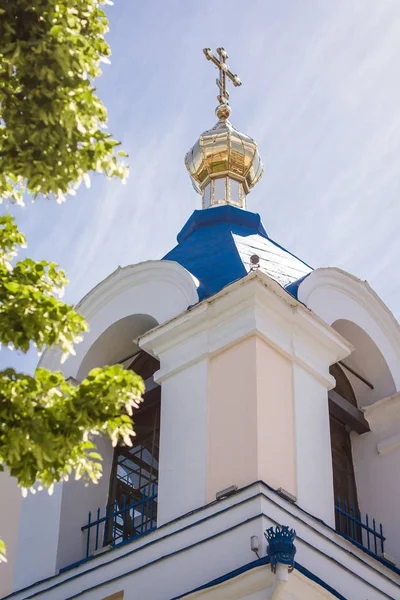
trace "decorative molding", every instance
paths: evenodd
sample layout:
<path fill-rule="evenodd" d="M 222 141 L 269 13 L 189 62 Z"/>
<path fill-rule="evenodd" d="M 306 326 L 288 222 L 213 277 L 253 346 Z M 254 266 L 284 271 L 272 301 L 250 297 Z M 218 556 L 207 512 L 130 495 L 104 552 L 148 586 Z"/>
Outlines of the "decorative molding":
<path fill-rule="evenodd" d="M 32 594 L 45 597 L 69 597 L 94 591 L 90 586 L 96 585 L 96 597 L 101 596 L 101 590 L 111 584 L 134 590 L 136 574 L 165 560 L 177 560 L 169 567 L 178 569 L 181 561 L 180 554 L 188 543 L 188 531 L 194 541 L 190 549 L 204 545 L 205 564 L 210 565 L 210 551 L 207 535 L 213 540 L 223 535 L 225 547 L 229 547 L 236 540 L 231 535 L 240 528 L 244 505 L 247 509 L 245 525 L 251 520 L 255 525 L 250 531 L 263 531 L 266 526 L 285 521 L 295 522 L 298 535 L 299 553 L 303 565 L 323 577 L 327 585 L 334 585 L 335 580 L 340 583 L 344 573 L 350 577 L 352 597 L 369 597 L 362 590 L 382 590 L 383 594 L 394 598 L 398 589 L 398 576 L 377 560 L 327 526 L 320 520 L 302 510 L 299 506 L 289 503 L 263 482 L 254 482 L 218 503 L 213 502 L 166 524 L 150 534 L 85 563 L 71 571 L 66 571 L 15 592 L 15 600 L 23 600 Z M 302 580 L 322 594 L 316 598 L 331 598 L 327 591 L 316 582 L 298 572 L 296 568 L 290 576 L 296 591 Z M 271 585 L 273 578 L 271 571 L 263 565 L 259 570 L 267 578 L 266 584 Z M 174 539 L 173 552 L 168 555 L 166 543 Z M 201 591 L 186 595 L 188 599 L 201 597 Z M 217 598 L 232 598 L 232 588 L 227 588 L 228 594 Z M 119 584 L 115 581 L 115 572 L 122 574 L 117 579 L 122 579 Z M 302 593 L 301 598 L 313 598 L 310 593 Z M 213 600 L 218 597 L 213 595 L 215 588 L 209 588 Z M 143 552 L 143 562 L 136 559 Z M 365 584 L 368 588 L 357 587 Z M 101 571 L 101 583 L 98 577 Z"/>
<path fill-rule="evenodd" d="M 300 364 L 320 379 L 327 388 L 334 387 L 335 383 L 328 371 L 328 366 L 350 354 L 353 348 L 344 338 L 290 295 L 278 284 L 267 275 L 259 271 L 253 271 L 243 278 L 224 288 L 221 292 L 203 301 L 193 308 L 145 334 L 139 338 L 139 345 L 148 352 L 152 353 L 159 358 L 162 366 L 156 377 L 159 382 L 186 366 L 204 358 L 213 355 L 251 335 L 258 335 L 288 358 Z"/>
<path fill-rule="evenodd" d="M 198 296 L 197 292 L 198 280 L 193 276 L 183 267 L 176 262 L 164 260 L 151 260 L 133 265 L 118 268 L 90 291 L 74 308 L 88 320 L 106 304 L 115 297 L 119 295 L 126 289 L 134 287 L 141 284 L 154 281 L 170 283 L 181 290 L 187 301 L 187 305 L 190 306 L 198 302 Z"/>
<path fill-rule="evenodd" d="M 365 310 L 375 322 L 382 332 L 388 341 L 394 352 L 397 360 L 400 365 L 400 326 L 393 314 L 367 282 L 361 280 L 347 272 L 335 267 L 328 267 L 315 270 L 300 283 L 298 290 L 298 299 L 307 306 L 312 306 L 312 297 L 314 293 L 322 288 L 328 290 L 334 290 L 339 292 L 351 299 Z M 335 320 L 347 317 L 338 315 Z M 394 379 L 395 379 L 395 373 L 391 372 Z"/>
<path fill-rule="evenodd" d="M 372 404 L 361 409 L 363 412 L 366 419 L 369 423 L 372 431 L 382 430 L 392 426 L 395 421 L 400 421 L 400 392 L 399 392 L 389 397 L 384 398 Z"/>
<path fill-rule="evenodd" d="M 198 296 L 197 291 L 198 281 L 183 267 L 174 261 L 161 260 L 157 261 L 149 261 L 124 267 L 120 267 L 91 290 L 74 308 L 86 318 L 91 326 L 91 321 L 100 310 L 113 300 L 117 298 L 125 291 L 147 283 L 170 284 L 181 292 L 183 297 L 182 307 L 186 308 L 198 303 Z M 60 364 L 61 353 L 58 349 L 53 347 L 44 352 L 38 365 L 52 370 L 59 369 L 65 370 Z M 85 342 L 76 347 L 77 353 L 81 352 Z M 160 304 L 164 301 L 164 297 L 160 297 Z M 68 370 L 70 361 L 66 365 Z M 178 307 L 178 312 L 183 309 Z M 85 348 L 85 354 L 89 349 Z M 104 332 L 100 330 L 99 335 Z"/>

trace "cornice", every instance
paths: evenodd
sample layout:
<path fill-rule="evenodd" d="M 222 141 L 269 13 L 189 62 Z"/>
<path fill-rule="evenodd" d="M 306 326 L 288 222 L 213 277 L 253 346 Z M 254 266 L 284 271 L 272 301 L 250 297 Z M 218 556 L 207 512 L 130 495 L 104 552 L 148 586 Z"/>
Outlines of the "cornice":
<path fill-rule="evenodd" d="M 280 285 L 265 274 L 255 270 L 245 277 L 230 285 L 214 296 L 204 300 L 196 306 L 166 323 L 155 328 L 139 338 L 139 345 L 145 350 L 158 356 L 163 366 L 156 377 L 159 383 L 174 372 L 207 356 L 211 356 L 247 337 L 254 335 L 259 336 L 287 357 L 301 364 L 316 375 L 328 389 L 334 386 L 334 381 L 328 373 L 328 366 L 350 354 L 352 347 L 344 338 L 284 290 Z"/>
<path fill-rule="evenodd" d="M 369 423 L 372 431 L 383 430 L 393 425 L 393 423 L 400 421 L 400 392 L 399 392 L 386 398 L 384 398 L 368 406 L 362 408 L 365 417 Z"/>

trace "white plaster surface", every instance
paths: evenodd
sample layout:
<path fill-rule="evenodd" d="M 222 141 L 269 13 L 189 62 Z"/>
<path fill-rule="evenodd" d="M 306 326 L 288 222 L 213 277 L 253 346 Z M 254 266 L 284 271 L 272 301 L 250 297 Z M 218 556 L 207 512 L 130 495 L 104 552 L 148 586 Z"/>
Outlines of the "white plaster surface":
<path fill-rule="evenodd" d="M 86 554 L 86 532 L 81 532 L 81 527 L 87 524 L 89 511 L 91 511 L 92 520 L 96 519 L 97 509 L 101 510 L 101 516 L 105 515 L 105 509 L 108 499 L 110 479 L 114 450 L 109 439 L 98 437 L 94 439 L 98 451 L 103 458 L 103 475 L 98 484 L 92 484 L 87 485 L 81 480 L 77 481 L 73 479 L 63 484 L 62 495 L 59 538 L 56 567 L 57 571 L 84 558 Z M 92 531 L 91 540 L 94 543 L 94 535 Z"/>
<path fill-rule="evenodd" d="M 196 282 L 190 274 L 182 267 L 176 263 L 165 261 L 147 261 L 147 262 L 120 268 L 94 288 L 77 306 L 77 310 L 89 321 L 90 329 L 80 344 L 75 347 L 76 355 L 69 358 L 61 367 L 65 376 L 71 376 L 76 378 L 85 356 L 98 338 L 110 327 L 122 319 L 136 315 L 147 315 L 158 323 L 162 323 L 174 317 L 198 301 Z M 58 352 L 53 349 L 43 354 L 40 364 L 49 369 L 60 369 L 60 356 Z M 102 359 L 102 350 L 98 359 Z M 92 367 L 96 360 L 91 360 Z"/>
<path fill-rule="evenodd" d="M 334 526 L 334 508 L 332 462 L 330 439 L 328 398 L 326 388 L 299 365 L 293 365 L 293 374 L 295 425 L 296 460 L 297 478 L 297 497 L 298 503 L 303 509 L 320 518 L 330 526 Z"/>
<path fill-rule="evenodd" d="M 377 524 L 382 523 L 386 540 L 385 551 L 400 564 L 400 520 L 398 516 L 398 508 L 400 501 L 400 450 L 395 444 L 393 451 L 383 454 L 378 453 L 378 444 L 385 444 L 385 440 L 395 439 L 400 433 L 400 401 L 396 392 L 400 386 L 400 327 L 389 310 L 367 284 L 338 269 L 328 268 L 316 270 L 302 282 L 299 288 L 299 299 L 336 329 L 354 345 L 354 352 L 343 362 L 351 366 L 375 386 L 373 390 L 354 376 L 346 372 L 355 392 L 359 408 L 364 409 L 372 431 L 359 435 L 355 432 L 351 434 L 353 458 L 360 511 L 369 514 L 370 523 L 374 517 Z"/>
<path fill-rule="evenodd" d="M 29 494 L 22 503 L 18 534 L 18 538 L 14 568 L 12 590 L 20 589 L 46 577 L 50 577 L 56 573 L 56 569 L 60 524 L 62 492 L 62 483 L 54 486 L 54 491 L 51 497 L 45 489 L 33 495 Z"/>
<path fill-rule="evenodd" d="M 400 438 L 400 393 L 366 407 L 365 415 L 370 424 L 371 431 L 362 435 L 352 434 L 353 455 L 358 493 L 361 511 L 369 514 L 370 519 L 375 517 L 378 527 L 381 522 L 383 526 L 383 532 L 386 537 L 385 552 L 400 564 L 400 520 L 398 516 L 398 501 L 400 497 L 400 483 L 398 475 L 400 471 L 400 444 L 392 443 Z M 386 448 L 385 452 L 379 452 L 380 445 Z"/>
<path fill-rule="evenodd" d="M 327 389 L 335 384 L 329 373 L 329 365 L 350 353 L 350 346 L 333 330 L 322 323 L 266 276 L 257 272 L 250 275 L 188 312 L 142 336 L 138 342 L 143 348 L 159 357 L 161 365 L 157 379 L 175 403 L 161 409 L 164 420 L 168 411 L 171 424 L 179 422 L 177 441 L 182 444 L 178 452 L 185 452 L 181 429 L 192 431 L 193 423 L 186 419 L 185 411 L 172 410 L 182 402 L 188 402 L 188 398 L 180 399 L 190 385 L 186 381 L 181 387 L 179 377 L 207 356 L 210 361 L 209 374 L 202 380 L 195 371 L 190 384 L 201 399 L 208 398 L 208 421 L 205 436 L 208 449 L 207 500 L 212 500 L 217 492 L 232 485 L 240 486 L 264 477 L 271 486 L 282 487 L 296 496 L 307 510 L 333 524 L 332 466 L 330 445 Z M 163 481 L 160 478 L 160 513 L 164 502 Z M 256 343 L 254 333 L 261 339 Z M 173 464 L 169 454 L 170 470 Z M 199 479 L 203 482 L 203 470 Z"/>
<path fill-rule="evenodd" d="M 0 563 L 0 597 L 4 596 L 11 591 L 13 574 L 13 569 L 16 555 L 18 532 L 22 500 L 22 496 L 20 488 L 18 488 L 16 479 L 10 476 L 8 472 L 0 472 L 0 537 L 6 545 L 8 563 Z"/>
<path fill-rule="evenodd" d="M 161 384 L 161 415 L 159 481 L 158 516 L 157 520 L 159 525 L 204 505 L 206 501 L 207 432 L 207 381 L 208 367 L 207 360 L 203 359 L 184 370 L 176 373 Z"/>
<path fill-rule="evenodd" d="M 395 390 L 400 390 L 400 327 L 390 311 L 373 291 L 368 284 L 339 269 L 333 268 L 324 268 L 313 271 L 300 285 L 298 291 L 298 299 L 330 325 L 339 320 L 346 320 L 358 326 L 371 338 L 385 360 L 394 382 Z M 385 392 L 381 397 L 390 395 L 394 390 Z"/>
<path fill-rule="evenodd" d="M 44 368 L 61 370 L 66 377 L 83 378 L 92 367 L 112 364 L 137 350 L 136 337 L 156 324 L 172 318 L 198 301 L 197 286 L 192 276 L 180 265 L 167 261 L 149 261 L 140 264 L 118 269 L 96 287 L 78 304 L 77 309 L 89 321 L 90 331 L 84 337 L 83 342 L 76 346 L 76 354 L 60 365 L 60 354 L 52 349 L 44 353 L 40 363 Z M 104 449 L 104 475 L 100 485 L 86 488 L 78 482 L 57 485 L 51 498 L 45 492 L 26 498 L 22 505 L 14 570 L 13 590 L 55 574 L 58 569 L 81 558 L 84 550 L 84 538 L 79 528 L 86 523 L 89 510 L 96 510 L 98 506 L 103 508 L 107 499 L 112 452 L 107 445 Z"/>
<path fill-rule="evenodd" d="M 198 296 L 191 276 L 181 267 L 157 262 L 118 271 L 99 286 L 79 305 L 91 324 L 91 331 L 64 372 L 73 376 L 82 375 L 92 365 L 119 358 L 118 336 L 124 351 L 136 347 L 131 335 L 143 333 L 151 322 L 161 324 L 139 338 L 139 345 L 159 358 L 161 365 L 156 378 L 161 384 L 161 425 L 158 529 L 147 536 L 101 556 L 16 595 L 13 600 L 26 600 L 35 594 L 35 600 L 65 600 L 84 596 L 86 600 L 97 600 L 124 589 L 124 599 L 166 600 L 191 590 L 255 559 L 249 544 L 252 534 L 262 540 L 265 527 L 278 523 L 293 526 L 297 531 L 298 561 L 349 599 L 372 600 L 396 598 L 400 581 L 394 573 L 328 528 L 334 524 L 332 471 L 327 390 L 335 384 L 329 373 L 329 365 L 349 355 L 351 346 L 329 326 L 341 320 L 354 323 L 368 334 L 383 358 L 385 382 L 400 382 L 397 330 L 390 315 L 372 292 L 341 274 L 313 289 L 312 274 L 304 297 L 315 307 L 315 316 L 262 273 L 253 273 L 187 312 Z M 106 478 L 99 487 L 85 490 L 76 484 L 58 486 L 52 499 L 43 494 L 28 498 L 22 507 L 14 583 L 14 590 L 53 574 L 82 551 L 81 527 L 83 513 L 107 495 Z M 361 508 L 385 514 L 385 526 L 397 541 L 400 537 L 392 522 L 398 507 L 398 479 L 392 475 L 398 472 L 398 451 L 379 456 L 376 443 L 396 434 L 396 422 L 379 416 L 375 430 L 352 441 Z M 297 495 L 297 506 L 289 503 L 261 484 L 256 484 L 223 501 L 205 507 L 209 474 L 214 472 L 209 501 L 224 479 L 231 484 L 241 459 L 241 448 L 253 448 L 252 434 L 260 440 L 264 427 L 257 419 L 268 420 L 267 403 L 278 399 L 284 403 L 271 422 L 270 439 L 274 447 L 281 416 L 294 455 L 292 467 L 282 450 L 269 458 L 268 440 L 246 456 L 257 462 L 255 473 L 271 474 L 271 483 L 278 486 L 280 465 L 283 471 L 281 480 Z M 287 598 L 328 598 L 327 593 L 310 587 L 302 588 L 298 579 L 298 588 L 289 590 Z M 259 337 L 254 347 L 255 365 L 251 364 L 251 353 L 233 359 L 235 343 L 246 349 L 247 339 Z M 257 598 L 268 588 L 263 589 L 234 591 L 230 597 Z M 244 415 L 246 391 L 255 393 L 257 410 Z M 211 363 L 217 364 L 218 385 L 211 394 Z M 220 399 L 225 411 L 214 413 L 208 402 Z M 42 365 L 55 366 L 57 356 L 49 352 Z M 242 364 L 251 380 L 248 385 L 239 379 Z M 242 425 L 236 449 L 231 433 Z M 210 429 L 215 443 L 220 429 L 222 444 L 209 444 Z M 388 541 L 387 552 L 397 553 L 392 543 Z M 237 401 L 230 408 L 229 397 L 237 395 Z M 263 373 L 263 360 L 272 361 Z M 325 525 L 304 512 L 304 510 L 324 521 Z M 283 376 L 286 382 L 280 387 L 276 384 Z M 127 336 L 121 324 L 129 324 Z M 45 540 L 38 553 L 38 540 Z M 294 466 L 295 478 L 288 472 Z M 383 500 L 382 487 L 388 494 Z M 274 461 L 272 471 L 268 460 Z"/>
<path fill-rule="evenodd" d="M 261 484 L 255 484 L 237 494 L 160 528 L 146 537 L 98 557 L 83 565 L 15 595 L 13 600 L 29 600 L 34 593 L 35 600 L 62 600 L 83 597 L 89 600 L 97 600 L 124 589 L 124 600 L 147 598 L 151 600 L 165 600 L 183 594 L 255 560 L 254 554 L 250 548 L 250 536 L 256 535 L 263 541 L 263 533 L 267 527 L 281 523 L 296 528 L 297 561 L 348 599 L 382 600 L 397 597 L 400 578 L 388 569 L 312 517 L 308 516 L 296 506 L 289 503 Z M 285 600 L 295 599 L 330 598 L 324 589 L 296 575 Z M 255 593 L 253 575 L 249 576 L 243 587 L 230 589 L 231 594 L 220 598 L 238 598 Z M 272 585 L 271 572 L 263 583 L 265 589 Z M 262 541 L 260 549 L 261 555 L 265 555 L 265 545 Z M 219 598 L 210 591 L 208 598 Z"/>

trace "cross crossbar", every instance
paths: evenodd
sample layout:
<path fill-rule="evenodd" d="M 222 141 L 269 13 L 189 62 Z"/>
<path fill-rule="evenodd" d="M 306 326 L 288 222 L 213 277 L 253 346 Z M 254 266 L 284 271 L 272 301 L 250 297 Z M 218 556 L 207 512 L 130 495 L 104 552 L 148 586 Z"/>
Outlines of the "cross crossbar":
<path fill-rule="evenodd" d="M 239 76 L 230 70 L 226 62 L 228 55 L 224 48 L 217 48 L 218 59 L 213 53 L 210 48 L 204 48 L 203 51 L 207 59 L 213 63 L 219 70 L 219 79 L 216 80 L 220 92 L 217 98 L 220 104 L 221 105 L 228 104 L 229 97 L 229 93 L 226 88 L 226 78 L 230 79 L 235 87 L 242 85 L 242 83 Z"/>

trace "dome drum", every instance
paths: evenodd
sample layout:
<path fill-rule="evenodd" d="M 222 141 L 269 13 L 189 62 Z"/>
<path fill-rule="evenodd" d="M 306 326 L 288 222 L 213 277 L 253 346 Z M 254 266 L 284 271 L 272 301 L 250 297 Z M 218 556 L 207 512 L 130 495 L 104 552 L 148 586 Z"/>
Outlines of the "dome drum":
<path fill-rule="evenodd" d="M 207 179 L 208 183 L 206 183 L 202 191 L 202 208 L 205 209 L 214 206 L 229 204 L 242 208 L 245 208 L 246 193 L 245 193 L 243 185 L 240 181 L 234 179 L 226 173 L 225 176 L 210 178 Z"/>

